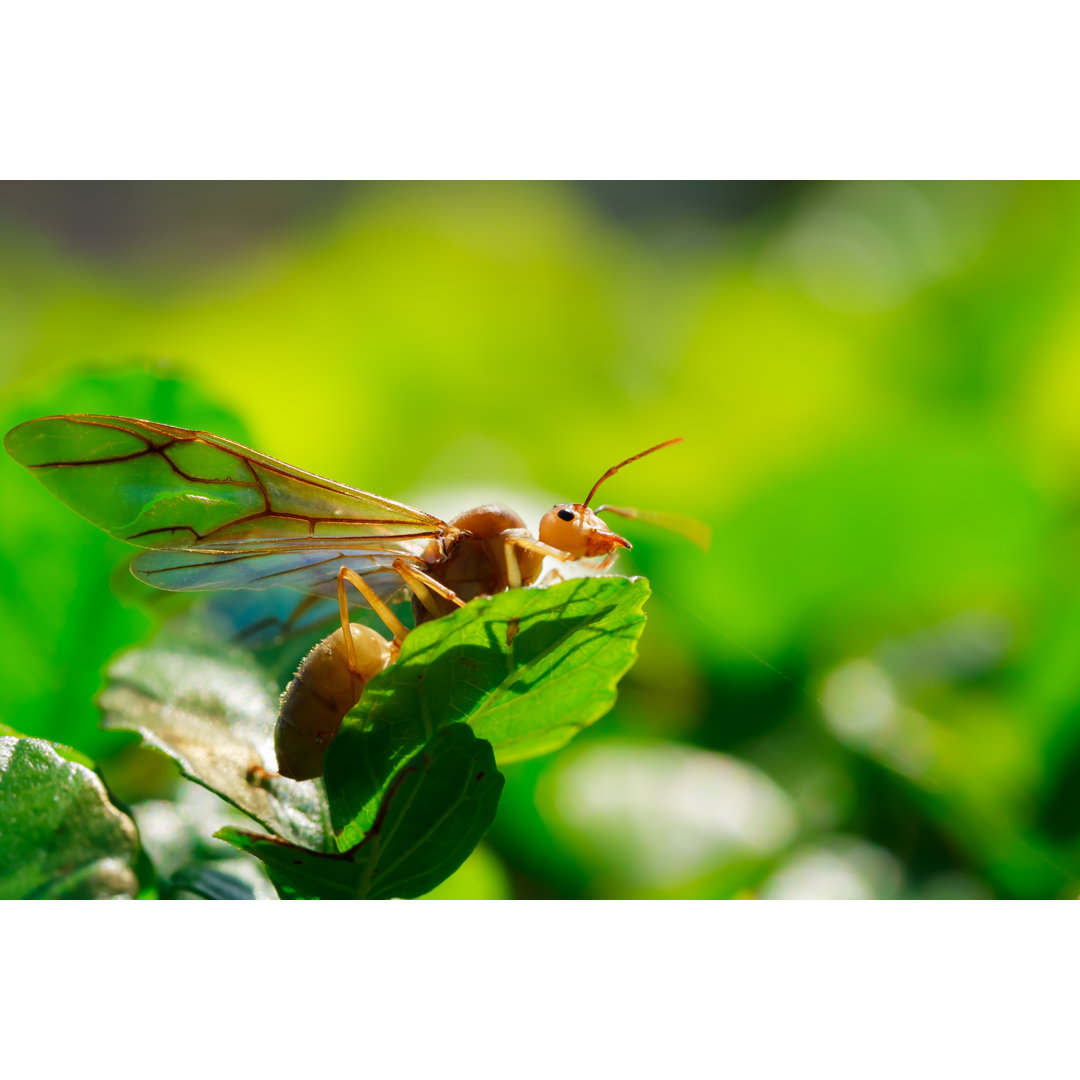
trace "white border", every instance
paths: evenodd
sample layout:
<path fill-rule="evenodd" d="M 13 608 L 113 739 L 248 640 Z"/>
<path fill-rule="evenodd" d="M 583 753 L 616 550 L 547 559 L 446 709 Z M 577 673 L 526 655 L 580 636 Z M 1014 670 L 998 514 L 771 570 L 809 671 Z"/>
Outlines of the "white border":
<path fill-rule="evenodd" d="M 1042 1076 L 1067 1070 L 1074 1055 L 1071 945 L 1076 937 L 1074 907 L 1050 903 L 913 902 L 856 904 L 715 902 L 280 904 L 23 904 L 17 910 L 18 933 L 8 933 L 0 1002 L 5 1020 L 5 1061 L 17 1065 L 12 1075 L 60 1074 L 92 1064 L 185 1077 L 197 1071 L 315 1075 L 327 1064 L 359 1076 L 603 1077 L 779 1077 Z"/>
<path fill-rule="evenodd" d="M 228 0 L 145 3 L 109 0 L 94 4 L 38 0 L 0 15 L 1 177 L 12 179 L 284 178 L 457 179 L 1024 177 L 1076 176 L 1072 41 L 1067 7 L 1033 0 L 1023 6 L 918 0 L 902 4 L 780 0 L 648 3 L 551 0 L 541 4 L 418 0 L 402 6 L 361 0 L 312 0 L 304 5 Z"/>

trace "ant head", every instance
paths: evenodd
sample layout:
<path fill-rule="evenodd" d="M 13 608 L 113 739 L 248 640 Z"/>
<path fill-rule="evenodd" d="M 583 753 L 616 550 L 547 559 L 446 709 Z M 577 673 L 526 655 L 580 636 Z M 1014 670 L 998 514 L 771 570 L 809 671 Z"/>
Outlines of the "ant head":
<path fill-rule="evenodd" d="M 543 543 L 567 553 L 572 559 L 587 558 L 610 555 L 619 547 L 631 548 L 631 543 L 608 529 L 595 513 L 584 504 L 564 504 L 555 506 L 541 519 L 538 538 Z"/>
<path fill-rule="evenodd" d="M 593 486 L 584 503 L 556 505 L 541 519 L 538 538 L 541 542 L 565 552 L 573 559 L 612 556 L 618 547 L 631 548 L 630 542 L 608 529 L 589 506 L 600 485 L 627 464 L 682 439 L 677 438 L 650 448 L 608 469 Z"/>

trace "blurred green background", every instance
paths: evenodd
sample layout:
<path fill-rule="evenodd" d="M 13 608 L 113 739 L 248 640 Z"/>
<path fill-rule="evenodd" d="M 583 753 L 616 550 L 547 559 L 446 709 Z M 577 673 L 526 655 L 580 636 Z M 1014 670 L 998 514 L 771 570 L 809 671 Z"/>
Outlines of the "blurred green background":
<path fill-rule="evenodd" d="M 639 662 L 622 684 L 616 710 L 560 753 L 510 768 L 498 819 L 485 845 L 440 892 L 475 897 L 1075 897 L 1080 889 L 1080 445 L 1080 187 L 1072 184 L 906 183 L 631 183 L 571 184 L 104 183 L 0 184 L 0 417 L 4 427 L 52 412 L 125 412 L 224 434 L 306 469 L 449 516 L 480 501 L 502 500 L 535 519 L 555 501 L 578 501 L 608 465 L 676 434 L 686 442 L 630 467 L 604 488 L 604 501 L 697 516 L 714 530 L 710 554 L 639 523 L 623 526 L 635 546 L 618 568 L 648 575 L 654 590 Z M 99 731 L 93 699 L 109 657 L 148 638 L 169 603 L 126 575 L 131 551 L 76 517 L 5 456 L 0 462 L 2 585 L 0 606 L 0 722 L 81 748 L 123 773 L 135 752 L 123 735 Z"/>

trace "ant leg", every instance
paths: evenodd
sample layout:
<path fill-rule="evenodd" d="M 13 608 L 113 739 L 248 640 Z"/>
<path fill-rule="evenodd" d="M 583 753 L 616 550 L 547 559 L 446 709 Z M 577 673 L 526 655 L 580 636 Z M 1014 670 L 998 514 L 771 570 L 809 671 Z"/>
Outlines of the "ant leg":
<path fill-rule="evenodd" d="M 506 544 L 515 546 L 563 561 L 571 561 L 574 557 L 566 552 L 531 538 L 519 537 L 511 537 L 506 539 Z"/>
<path fill-rule="evenodd" d="M 504 555 L 506 566 L 508 588 L 520 588 L 522 585 L 522 581 L 519 563 L 514 551 L 514 545 L 508 541 L 504 545 Z"/>
<path fill-rule="evenodd" d="M 306 595 L 294 607 L 291 613 L 283 620 L 277 616 L 267 616 L 237 631 L 232 639 L 236 642 L 241 644 L 250 639 L 256 639 L 265 631 L 274 629 L 275 637 L 271 640 L 280 640 L 292 631 L 295 624 L 311 607 L 319 602 L 320 597 L 313 595 Z"/>
<path fill-rule="evenodd" d="M 344 582 L 348 581 L 357 589 L 393 635 L 395 646 L 399 649 L 408 631 L 383 600 L 363 579 L 360 575 L 346 566 L 341 566 L 337 576 L 337 586 L 339 610 L 348 666 L 351 673 L 355 673 L 357 669 Z"/>
<path fill-rule="evenodd" d="M 508 587 L 513 588 L 520 587 L 522 583 L 519 564 L 513 551 L 515 547 L 551 557 L 563 562 L 572 560 L 572 556 L 565 552 L 531 538 L 517 537 L 507 537 L 505 541 Z M 545 575 L 542 585 L 562 581 L 562 576 L 554 568 Z"/>
<path fill-rule="evenodd" d="M 537 583 L 538 588 L 546 588 L 552 585 L 560 583 L 566 580 L 558 568 L 552 567 Z"/>
<path fill-rule="evenodd" d="M 563 561 L 570 561 L 573 557 L 565 552 L 529 537 L 505 537 L 504 542 L 504 548 L 507 570 L 508 587 L 513 588 L 521 587 L 522 583 L 519 564 L 513 552 L 514 547 L 535 552 L 543 556 L 550 557 Z"/>
<path fill-rule="evenodd" d="M 320 598 L 314 595 L 308 595 L 301 598 L 283 623 L 281 633 L 286 634 L 290 633 L 295 625 L 311 607 L 318 603 Z"/>
<path fill-rule="evenodd" d="M 528 538 L 513 537 L 506 540 L 507 545 L 515 545 L 564 562 L 574 560 L 574 556 L 544 543 Z M 596 569 L 596 573 L 603 573 L 612 566 L 618 554 L 618 550 L 613 550 Z M 544 577 L 546 581 L 551 575 L 557 573 L 554 569 Z M 556 580 L 561 580 L 561 575 Z"/>
<path fill-rule="evenodd" d="M 431 594 L 434 593 L 462 608 L 466 604 L 450 589 L 423 571 L 407 563 L 404 559 L 399 557 L 392 563 L 392 569 L 398 573 L 431 615 L 437 618 L 442 614 L 435 604 Z"/>

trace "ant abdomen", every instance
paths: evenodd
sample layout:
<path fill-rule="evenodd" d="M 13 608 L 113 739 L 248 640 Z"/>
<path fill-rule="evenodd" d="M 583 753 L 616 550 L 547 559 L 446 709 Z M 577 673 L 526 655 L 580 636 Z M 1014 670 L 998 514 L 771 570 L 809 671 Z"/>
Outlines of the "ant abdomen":
<path fill-rule="evenodd" d="M 311 779 L 322 775 L 325 751 L 339 729 L 345 716 L 359 700 L 368 681 L 386 667 L 393 657 L 392 645 L 370 628 L 356 623 L 349 623 L 355 657 L 355 671 L 350 671 L 343 633 L 340 627 L 313 647 L 301 662 L 295 675 L 283 693 L 275 733 L 275 749 L 279 774 L 294 780 Z"/>

